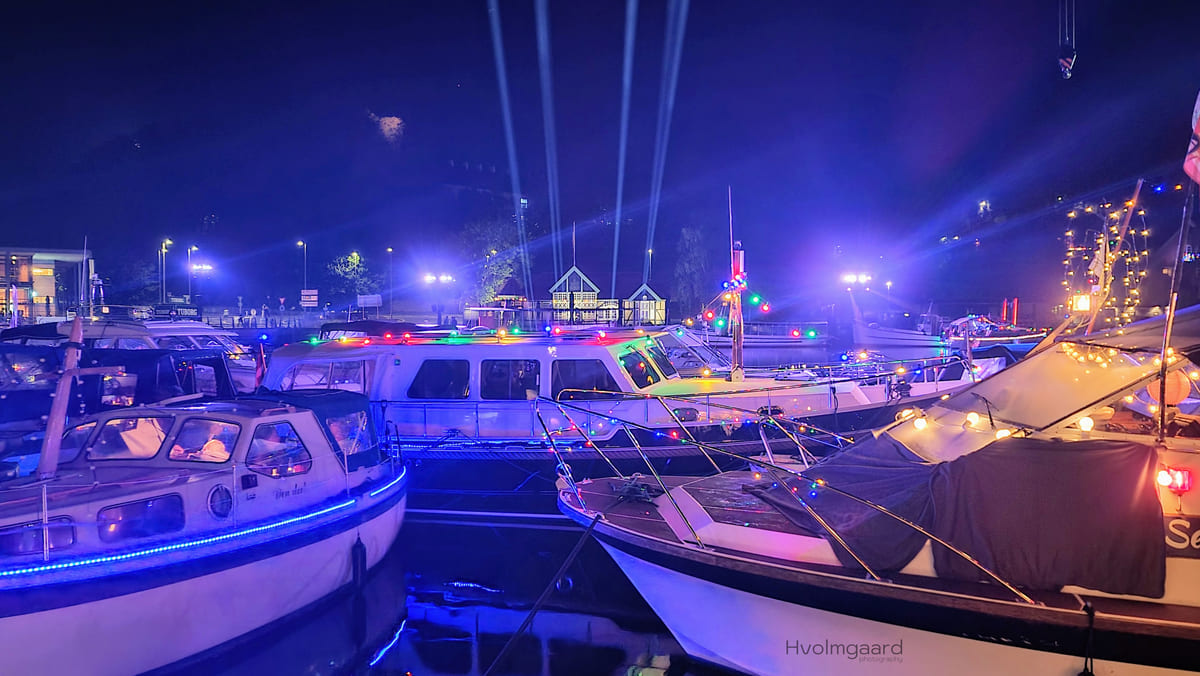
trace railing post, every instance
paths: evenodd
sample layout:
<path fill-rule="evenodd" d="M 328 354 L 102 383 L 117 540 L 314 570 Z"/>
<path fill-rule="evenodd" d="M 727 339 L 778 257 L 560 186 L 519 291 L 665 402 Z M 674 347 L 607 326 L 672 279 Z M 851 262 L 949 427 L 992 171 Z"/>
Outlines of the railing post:
<path fill-rule="evenodd" d="M 41 495 L 41 515 L 43 542 L 43 561 L 48 563 L 50 544 L 48 526 L 48 484 L 43 481 Z"/>

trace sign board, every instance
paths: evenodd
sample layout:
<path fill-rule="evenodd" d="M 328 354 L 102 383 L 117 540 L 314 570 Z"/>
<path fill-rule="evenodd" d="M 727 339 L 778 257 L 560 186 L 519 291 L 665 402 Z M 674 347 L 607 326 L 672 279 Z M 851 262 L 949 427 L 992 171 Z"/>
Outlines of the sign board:
<path fill-rule="evenodd" d="M 302 289 L 300 292 L 300 306 L 306 308 L 313 308 L 318 307 L 318 289 Z"/>
<path fill-rule="evenodd" d="M 361 308 L 373 307 L 378 308 L 382 306 L 382 296 L 379 294 L 371 294 L 367 295 L 357 295 L 357 305 Z"/>
<path fill-rule="evenodd" d="M 180 319 L 199 320 L 201 317 L 201 311 L 200 306 L 184 304 L 160 304 L 153 307 L 153 319 Z"/>
<path fill-rule="evenodd" d="M 1166 544 L 1166 556 L 1182 558 L 1200 558 L 1200 517 L 1180 515 L 1164 515 L 1164 520 Z"/>

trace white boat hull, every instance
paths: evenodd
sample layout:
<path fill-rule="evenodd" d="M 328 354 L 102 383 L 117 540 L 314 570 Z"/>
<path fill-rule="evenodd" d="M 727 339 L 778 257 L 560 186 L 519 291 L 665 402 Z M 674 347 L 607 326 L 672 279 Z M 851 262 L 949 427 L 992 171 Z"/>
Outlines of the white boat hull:
<path fill-rule="evenodd" d="M 4 654 L 2 672 L 8 676 L 38 675 L 52 673 L 126 676 L 162 667 L 222 644 L 304 608 L 352 581 L 351 548 L 358 538 L 365 544 L 367 568 L 375 566 L 395 541 L 404 516 L 405 498 L 367 521 L 301 547 L 208 574 L 129 593 L 43 611 L 0 618 L 0 653 Z M 135 575 L 152 576 L 154 571 L 144 571 Z M 19 589 L 5 594 L 22 594 Z"/>
<path fill-rule="evenodd" d="M 703 580 L 636 558 L 604 543 L 606 549 L 690 656 L 719 665 L 761 676 L 790 676 L 796 674 L 877 674 L 923 676 L 934 673 L 997 675 L 1077 676 L 1085 665 L 1082 657 L 1016 647 L 904 627 L 811 608 L 745 592 Z M 1096 661 L 1094 671 L 1097 676 L 1158 676 L 1190 672 L 1122 663 Z"/>

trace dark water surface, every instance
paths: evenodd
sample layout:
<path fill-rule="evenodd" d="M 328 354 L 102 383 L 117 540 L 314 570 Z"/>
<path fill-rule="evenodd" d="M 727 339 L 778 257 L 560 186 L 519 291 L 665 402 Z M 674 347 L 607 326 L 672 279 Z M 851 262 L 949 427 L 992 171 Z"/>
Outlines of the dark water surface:
<path fill-rule="evenodd" d="M 290 675 L 482 676 L 511 640 L 508 655 L 492 674 L 509 676 L 727 676 L 730 672 L 689 660 L 667 630 L 597 542 L 589 538 L 559 584 L 545 600 L 526 631 L 513 638 L 537 600 L 580 539 L 584 531 L 569 522 L 542 528 L 432 523 L 408 519 L 395 546 L 369 575 L 360 593 L 347 590 L 310 609 L 169 674 Z"/>

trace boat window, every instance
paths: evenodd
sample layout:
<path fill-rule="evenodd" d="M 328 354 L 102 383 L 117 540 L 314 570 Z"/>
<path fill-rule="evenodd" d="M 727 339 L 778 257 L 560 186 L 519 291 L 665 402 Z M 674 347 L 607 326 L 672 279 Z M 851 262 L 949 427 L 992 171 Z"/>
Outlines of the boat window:
<path fill-rule="evenodd" d="M 465 360 L 427 359 L 421 365 L 408 391 L 408 398 L 413 399 L 466 399 L 469 395 L 469 362 Z"/>
<path fill-rule="evenodd" d="M 219 349 L 226 350 L 230 349 L 228 345 L 222 341 L 220 336 L 212 335 L 196 335 L 191 337 L 198 347 L 204 349 Z"/>
<path fill-rule="evenodd" d="M 657 343 L 648 342 L 646 351 L 649 355 L 658 369 L 665 377 L 669 378 L 676 375 L 677 371 L 664 350 Z"/>
<path fill-rule="evenodd" d="M 608 398 L 622 391 L 608 370 L 603 361 L 596 359 L 587 359 L 571 360 L 556 360 L 551 364 L 552 396 L 561 399 L 591 399 Z"/>
<path fill-rule="evenodd" d="M 40 521 L 26 523 L 0 529 L 0 555 L 42 554 L 44 549 L 43 532 L 49 532 L 49 550 L 61 549 L 72 545 L 75 541 L 74 527 L 69 517 L 57 517 L 49 519 L 45 531 Z"/>
<path fill-rule="evenodd" d="M 281 478 L 307 473 L 312 467 L 312 457 L 291 424 L 287 422 L 260 424 L 256 429 L 246 459 L 246 466 L 254 472 L 275 478 Z"/>
<path fill-rule="evenodd" d="M 283 378 L 281 389 L 285 391 L 310 388 L 328 389 L 330 362 L 312 362 L 298 364 L 292 367 Z"/>
<path fill-rule="evenodd" d="M 218 463 L 228 461 L 241 427 L 234 423 L 198 418 L 193 418 L 185 421 L 175 438 L 168 457 L 172 460 Z"/>
<path fill-rule="evenodd" d="M 330 389 L 337 389 L 360 393 L 364 392 L 363 361 L 338 361 L 331 364 L 331 379 Z"/>
<path fill-rule="evenodd" d="M 540 362 L 536 360 L 482 360 L 481 365 L 481 378 L 480 395 L 482 399 L 497 400 L 531 400 L 536 399 L 540 390 Z"/>
<path fill-rule="evenodd" d="M 97 425 L 94 421 L 67 429 L 60 444 L 59 464 L 69 462 L 75 459 Z"/>
<path fill-rule="evenodd" d="M 56 388 L 57 377 L 49 377 L 56 372 L 56 364 L 47 365 L 46 357 L 32 354 L 6 353 L 0 355 L 0 391 L 27 390 L 47 390 Z"/>
<path fill-rule="evenodd" d="M 138 378 L 137 374 L 107 374 L 102 377 L 101 386 L 102 390 L 101 397 L 101 404 L 106 406 L 125 407 L 135 405 L 136 387 Z"/>
<path fill-rule="evenodd" d="M 152 346 L 144 339 L 140 338 L 119 338 L 116 342 L 116 347 L 119 349 L 129 349 L 133 350 L 146 349 L 151 349 Z"/>
<path fill-rule="evenodd" d="M 155 339 L 155 342 L 160 349 L 179 350 L 189 350 L 196 349 L 195 346 L 187 336 L 163 336 Z"/>
<path fill-rule="evenodd" d="M 145 459 L 154 457 L 162 445 L 172 421 L 171 417 L 157 416 L 155 417 L 124 417 L 110 419 L 100 428 L 97 439 L 88 447 L 87 460 Z"/>
<path fill-rule="evenodd" d="M 619 361 L 622 367 L 631 378 L 638 388 L 643 388 L 660 380 L 658 373 L 651 367 L 646 356 L 638 350 L 631 349 L 620 356 Z"/>
<path fill-rule="evenodd" d="M 326 418 L 326 423 L 339 449 L 346 455 L 351 455 L 370 448 L 370 443 L 366 412 L 361 410 L 345 415 Z"/>
<path fill-rule="evenodd" d="M 185 521 L 182 496 L 176 494 L 168 494 L 130 503 L 105 508 L 99 511 L 97 517 L 99 537 L 103 542 L 112 542 L 127 539 L 148 537 L 180 530 L 184 527 Z"/>

